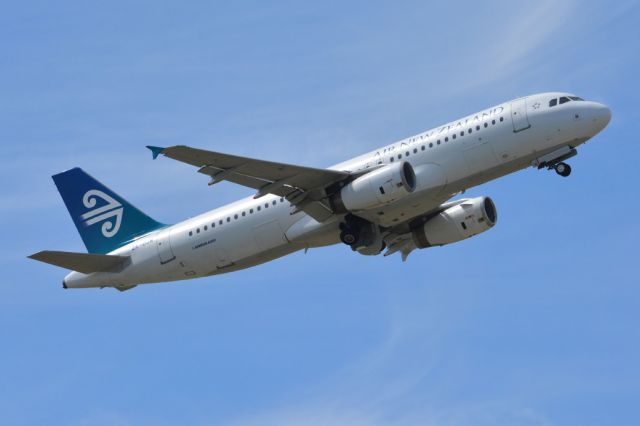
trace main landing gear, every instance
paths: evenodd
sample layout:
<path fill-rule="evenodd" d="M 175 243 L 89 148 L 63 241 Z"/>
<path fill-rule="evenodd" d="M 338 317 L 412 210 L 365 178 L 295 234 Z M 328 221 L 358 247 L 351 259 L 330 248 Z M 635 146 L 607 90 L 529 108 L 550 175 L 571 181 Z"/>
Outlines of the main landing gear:
<path fill-rule="evenodd" d="M 385 244 L 381 232 L 380 226 L 367 220 L 351 214 L 347 214 L 344 219 L 344 222 L 340 223 L 340 240 L 347 245 L 353 250 L 363 255 L 377 255 L 385 248 Z"/>
<path fill-rule="evenodd" d="M 340 235 L 340 241 L 347 245 L 352 246 L 358 241 L 359 237 L 359 233 L 354 229 L 346 224 L 342 223 L 340 225 L 341 232 Z"/>
<path fill-rule="evenodd" d="M 563 162 L 562 162 L 555 164 L 553 167 L 557 174 L 563 177 L 568 177 L 571 173 L 571 167 L 567 164 Z"/>
<path fill-rule="evenodd" d="M 340 233 L 340 241 L 341 241 L 347 245 L 350 246 L 354 245 L 358 239 L 358 232 L 346 226 L 339 226 L 343 229 Z"/>

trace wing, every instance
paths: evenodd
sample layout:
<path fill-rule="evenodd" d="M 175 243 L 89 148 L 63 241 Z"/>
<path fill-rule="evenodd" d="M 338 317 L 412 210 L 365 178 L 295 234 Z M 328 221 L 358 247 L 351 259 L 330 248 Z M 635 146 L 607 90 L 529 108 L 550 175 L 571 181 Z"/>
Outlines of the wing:
<path fill-rule="evenodd" d="M 175 146 L 164 148 L 149 146 L 154 158 L 161 154 L 167 157 L 198 167 L 198 172 L 211 176 L 210 185 L 223 181 L 228 181 L 258 190 L 255 199 L 268 194 L 272 194 L 284 197 L 297 207 L 294 212 L 302 210 L 318 221 L 323 221 L 329 218 L 333 213 L 327 199 L 325 188 L 340 181 L 347 179 L 351 175 L 346 172 L 324 169 L 320 169 L 255 159 L 199 149 L 183 146 Z"/>

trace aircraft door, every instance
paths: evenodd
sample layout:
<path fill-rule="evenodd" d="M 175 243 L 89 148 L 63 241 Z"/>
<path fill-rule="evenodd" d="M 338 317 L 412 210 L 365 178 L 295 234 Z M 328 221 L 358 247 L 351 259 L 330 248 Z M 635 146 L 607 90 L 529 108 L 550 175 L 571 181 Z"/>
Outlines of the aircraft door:
<path fill-rule="evenodd" d="M 162 231 L 156 240 L 156 245 L 160 262 L 163 265 L 173 261 L 176 257 L 172 249 L 170 239 L 170 231 L 168 230 L 166 231 Z"/>
<path fill-rule="evenodd" d="M 519 132 L 527 129 L 531 127 L 531 125 L 528 119 L 527 112 L 526 98 L 522 98 L 517 100 L 516 100 L 511 103 L 511 113 L 513 128 L 513 132 Z"/>

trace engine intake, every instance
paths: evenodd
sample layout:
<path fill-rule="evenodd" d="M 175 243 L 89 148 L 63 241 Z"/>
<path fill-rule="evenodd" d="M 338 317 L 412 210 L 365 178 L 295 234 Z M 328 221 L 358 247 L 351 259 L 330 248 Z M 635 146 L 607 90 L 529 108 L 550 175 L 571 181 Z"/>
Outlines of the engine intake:
<path fill-rule="evenodd" d="M 330 200 L 335 213 L 342 213 L 358 211 L 376 208 L 396 201 L 412 193 L 416 186 L 416 178 L 413 168 L 409 162 L 400 162 L 386 165 L 357 178 L 345 186 Z"/>
<path fill-rule="evenodd" d="M 494 226 L 497 220 L 497 212 L 494 202 L 488 197 L 477 197 L 460 203 L 441 212 L 429 220 L 422 226 L 412 231 L 413 241 L 418 248 L 424 248 L 454 243 L 486 231 Z"/>

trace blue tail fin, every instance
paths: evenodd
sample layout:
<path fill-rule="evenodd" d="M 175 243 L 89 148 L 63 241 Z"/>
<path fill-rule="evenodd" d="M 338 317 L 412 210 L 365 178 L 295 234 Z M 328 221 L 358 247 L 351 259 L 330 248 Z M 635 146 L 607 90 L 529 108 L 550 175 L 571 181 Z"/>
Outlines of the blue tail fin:
<path fill-rule="evenodd" d="M 52 176 L 52 177 L 74 222 L 76 227 L 82 238 L 89 253 L 105 254 L 119 248 L 136 237 L 166 226 L 152 219 L 78 167 Z"/>

